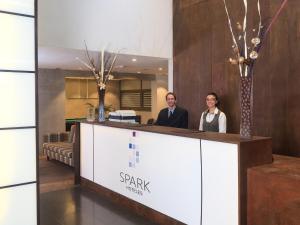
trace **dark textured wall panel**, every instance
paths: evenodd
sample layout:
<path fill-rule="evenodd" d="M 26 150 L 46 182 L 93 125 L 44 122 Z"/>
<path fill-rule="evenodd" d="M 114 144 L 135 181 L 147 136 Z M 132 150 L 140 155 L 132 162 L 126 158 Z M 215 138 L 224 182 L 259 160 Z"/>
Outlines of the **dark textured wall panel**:
<path fill-rule="evenodd" d="M 228 27 L 223 1 L 219 0 L 200 1 L 192 0 L 174 0 L 174 89 L 178 97 L 178 103 L 189 110 L 190 120 L 190 128 L 197 128 L 202 111 L 206 109 L 205 97 L 208 92 L 215 91 L 221 98 L 221 108 L 226 114 L 228 121 L 228 133 L 239 133 L 239 112 L 239 75 L 236 66 L 232 66 L 227 62 L 229 57 L 232 57 L 232 41 Z M 264 44 L 254 68 L 254 90 L 253 95 L 254 103 L 253 117 L 254 135 L 269 136 L 273 137 L 273 152 L 288 155 L 300 156 L 300 75 L 300 1 L 290 0 L 273 26 Z M 227 0 L 233 23 L 242 21 L 243 7 L 243 1 L 237 0 Z M 261 2 L 263 19 L 267 20 L 274 14 L 282 1 L 266 0 Z M 249 1 L 249 14 L 248 19 L 250 24 L 257 24 L 256 1 Z"/>

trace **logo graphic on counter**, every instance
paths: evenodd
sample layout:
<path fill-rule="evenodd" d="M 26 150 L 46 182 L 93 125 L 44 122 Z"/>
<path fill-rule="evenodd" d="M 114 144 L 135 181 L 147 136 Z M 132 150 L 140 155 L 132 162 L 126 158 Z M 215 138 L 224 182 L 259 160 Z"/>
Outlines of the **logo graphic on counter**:
<path fill-rule="evenodd" d="M 150 183 L 150 182 L 138 177 L 134 177 L 134 176 L 127 173 L 121 172 L 120 173 L 120 181 L 126 185 L 126 188 L 127 190 L 142 196 L 144 193 L 145 192 L 151 193 L 150 192 L 150 187 L 149 189 Z"/>
<path fill-rule="evenodd" d="M 141 196 L 145 193 L 151 193 L 150 190 L 150 181 L 145 180 L 145 179 L 138 177 L 135 176 L 125 172 L 120 172 L 120 182 L 124 183 L 126 185 L 126 189 L 129 191 Z M 137 143 L 137 135 L 136 131 L 133 131 L 129 139 L 128 148 L 128 164 L 129 168 L 137 168 L 137 166 L 140 162 L 140 154 L 139 147 Z"/>
<path fill-rule="evenodd" d="M 134 132 L 133 130 L 132 135 L 129 140 L 129 147 L 128 145 L 129 153 L 128 151 L 129 157 L 129 167 L 135 168 L 136 166 L 140 161 L 140 153 L 138 148 L 136 135 L 137 135 L 135 131 Z"/>

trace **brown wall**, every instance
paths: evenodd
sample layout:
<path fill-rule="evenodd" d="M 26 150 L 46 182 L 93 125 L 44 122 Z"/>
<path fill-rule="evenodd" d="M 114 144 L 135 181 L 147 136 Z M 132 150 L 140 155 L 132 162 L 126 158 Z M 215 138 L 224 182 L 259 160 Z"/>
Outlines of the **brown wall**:
<path fill-rule="evenodd" d="M 232 66 L 227 62 L 229 57 L 232 57 L 232 42 L 222 0 L 174 0 L 174 81 L 174 90 L 177 94 L 179 104 L 185 107 L 189 110 L 191 128 L 198 128 L 201 112 L 205 110 L 205 97 L 208 92 L 213 91 L 219 94 L 222 103 L 221 108 L 226 114 L 228 122 L 228 133 L 239 133 L 239 77 L 236 66 Z M 300 44 L 300 0 L 290 0 L 269 33 L 262 50 L 254 68 L 253 117 L 254 135 L 267 136 L 273 136 L 273 152 L 282 154 L 300 156 Z M 243 13 L 242 0 L 226 0 L 233 19 L 233 23 L 242 21 L 241 13 Z M 261 0 L 263 18 L 267 18 L 274 14 L 282 0 Z M 255 5 L 250 5 L 249 19 L 251 23 L 256 22 Z M 247 1 L 254 3 L 255 1 Z"/>

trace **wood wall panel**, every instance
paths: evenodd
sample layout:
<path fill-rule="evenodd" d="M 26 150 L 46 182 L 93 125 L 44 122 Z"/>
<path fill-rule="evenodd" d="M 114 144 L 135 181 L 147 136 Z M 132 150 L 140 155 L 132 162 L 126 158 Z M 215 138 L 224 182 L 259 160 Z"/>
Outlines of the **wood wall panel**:
<path fill-rule="evenodd" d="M 296 0 L 288 2 L 290 5 L 288 9 L 288 19 L 287 30 L 289 31 L 285 37 L 285 41 L 286 41 L 288 45 L 290 50 L 289 55 L 287 55 L 287 60 L 290 66 L 289 69 L 287 85 L 288 85 L 288 100 L 287 123 L 287 135 L 289 143 L 288 149 L 291 155 L 295 155 L 300 156 L 300 152 L 299 148 L 300 144 L 300 106 L 299 102 L 300 98 L 300 39 L 300 2 Z"/>
<path fill-rule="evenodd" d="M 240 120 L 239 97 L 239 78 L 237 67 L 230 65 L 227 61 L 232 55 L 232 41 L 228 27 L 223 1 L 219 0 L 200 1 L 184 0 L 174 0 L 174 20 L 173 24 L 174 30 L 174 90 L 177 94 L 178 104 L 188 109 L 190 118 L 190 128 L 197 128 L 202 111 L 206 108 L 205 97 L 208 92 L 215 91 L 221 98 L 221 108 L 226 114 L 228 122 L 228 133 L 239 133 Z M 254 87 L 253 97 L 254 101 L 253 112 L 253 125 L 254 135 L 269 136 L 273 137 L 273 153 L 300 156 L 300 75 L 300 1 L 290 0 L 269 33 L 254 69 Z M 261 0 L 263 18 L 268 19 L 274 15 L 282 0 Z M 227 0 L 229 11 L 235 24 L 243 12 L 243 0 Z M 255 8 L 256 1 L 249 1 L 249 24 L 257 24 L 257 16 Z"/>

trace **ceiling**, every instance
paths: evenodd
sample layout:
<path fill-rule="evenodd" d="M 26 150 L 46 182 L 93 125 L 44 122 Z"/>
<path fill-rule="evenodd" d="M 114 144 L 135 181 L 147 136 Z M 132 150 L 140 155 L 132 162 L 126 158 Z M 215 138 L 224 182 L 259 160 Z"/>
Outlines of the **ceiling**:
<path fill-rule="evenodd" d="M 82 64 L 78 59 L 87 62 L 88 61 L 84 50 L 80 50 L 46 47 L 38 46 L 38 60 L 39 68 L 55 69 L 74 70 L 90 70 Z M 129 55 L 123 54 L 119 54 L 115 63 L 114 72 L 123 73 L 140 74 L 141 76 L 144 74 L 163 75 L 167 75 L 168 71 L 168 60 L 166 59 L 152 57 L 140 56 Z M 98 59 L 98 53 L 90 51 L 90 55 L 95 59 Z M 136 58 L 136 61 L 131 60 Z"/>

